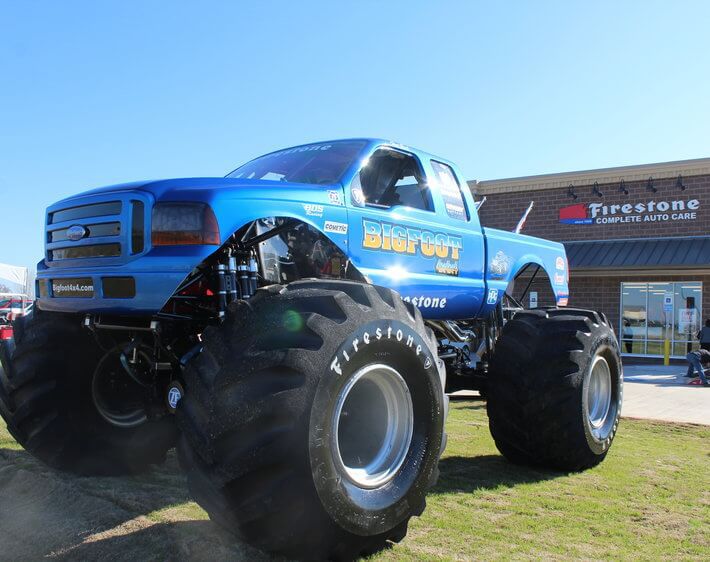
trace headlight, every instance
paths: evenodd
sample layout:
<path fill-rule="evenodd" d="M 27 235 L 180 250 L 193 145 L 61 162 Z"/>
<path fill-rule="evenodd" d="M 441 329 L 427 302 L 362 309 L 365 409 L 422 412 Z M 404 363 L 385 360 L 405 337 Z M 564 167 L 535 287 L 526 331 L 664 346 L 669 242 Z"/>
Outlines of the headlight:
<path fill-rule="evenodd" d="M 165 202 L 167 203 L 158 203 L 153 207 L 152 215 L 151 241 L 153 246 L 180 245 L 220 245 L 219 227 L 213 211 L 207 204 L 199 203 Z"/>

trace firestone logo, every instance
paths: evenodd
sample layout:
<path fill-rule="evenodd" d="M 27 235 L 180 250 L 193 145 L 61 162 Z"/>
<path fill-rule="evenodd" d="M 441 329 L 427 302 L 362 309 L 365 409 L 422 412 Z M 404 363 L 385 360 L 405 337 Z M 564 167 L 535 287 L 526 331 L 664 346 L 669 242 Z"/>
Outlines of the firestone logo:
<path fill-rule="evenodd" d="M 701 201 L 695 198 L 690 200 L 656 201 L 652 200 L 647 202 L 605 205 L 601 203 L 578 204 L 564 207 L 559 210 L 559 222 L 565 224 L 572 224 L 576 225 L 629 223 L 674 221 L 683 220 L 696 220 Z"/>

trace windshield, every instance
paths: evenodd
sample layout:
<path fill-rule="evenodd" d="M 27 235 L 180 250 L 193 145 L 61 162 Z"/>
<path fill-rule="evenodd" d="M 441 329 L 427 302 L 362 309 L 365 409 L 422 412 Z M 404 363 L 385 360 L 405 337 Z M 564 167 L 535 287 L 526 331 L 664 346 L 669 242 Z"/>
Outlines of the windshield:
<path fill-rule="evenodd" d="M 365 145 L 366 141 L 333 141 L 335 142 L 312 144 L 286 149 L 262 156 L 242 166 L 231 173 L 226 177 L 235 178 L 271 180 L 283 182 L 315 184 L 330 184 L 337 183 L 343 174 L 357 157 Z"/>

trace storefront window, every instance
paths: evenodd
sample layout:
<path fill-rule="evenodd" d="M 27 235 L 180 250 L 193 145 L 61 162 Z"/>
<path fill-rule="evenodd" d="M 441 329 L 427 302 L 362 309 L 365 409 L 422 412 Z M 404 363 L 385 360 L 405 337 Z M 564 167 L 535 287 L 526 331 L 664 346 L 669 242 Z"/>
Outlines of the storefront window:
<path fill-rule="evenodd" d="M 626 354 L 660 356 L 664 355 L 664 342 L 667 338 L 671 345 L 671 355 L 683 357 L 689 350 L 698 348 L 695 336 L 701 327 L 702 315 L 702 282 L 642 283 L 621 283 L 621 326 L 622 352 Z"/>

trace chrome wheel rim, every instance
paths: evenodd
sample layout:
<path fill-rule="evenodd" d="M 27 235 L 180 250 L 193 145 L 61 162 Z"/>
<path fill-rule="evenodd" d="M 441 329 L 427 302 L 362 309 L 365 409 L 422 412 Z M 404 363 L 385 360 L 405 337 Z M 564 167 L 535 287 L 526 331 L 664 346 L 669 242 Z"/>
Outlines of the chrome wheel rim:
<path fill-rule="evenodd" d="M 364 367 L 357 371 L 339 393 L 333 416 L 335 461 L 342 474 L 353 483 L 362 488 L 374 488 L 382 486 L 394 478 L 405 460 L 412 440 L 414 420 L 412 399 L 406 382 L 396 370 L 384 364 L 372 364 Z"/>
<path fill-rule="evenodd" d="M 611 370 L 605 358 L 601 356 L 597 356 L 592 365 L 590 373 L 586 399 L 587 407 L 587 417 L 590 424 L 597 437 L 602 438 L 601 431 L 608 419 L 612 403 L 612 389 Z"/>

